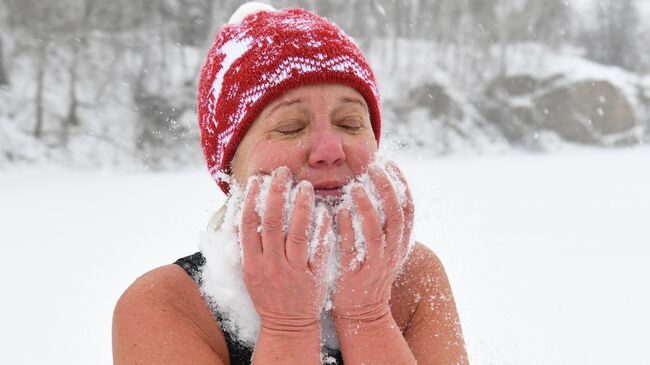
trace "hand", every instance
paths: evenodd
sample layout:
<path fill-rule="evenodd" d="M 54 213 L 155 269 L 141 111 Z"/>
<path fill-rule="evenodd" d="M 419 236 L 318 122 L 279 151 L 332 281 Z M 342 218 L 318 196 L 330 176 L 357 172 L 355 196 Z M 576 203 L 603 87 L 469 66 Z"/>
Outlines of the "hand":
<path fill-rule="evenodd" d="M 331 245 L 326 243 L 327 231 L 331 229 L 331 215 L 326 211 L 318 236 L 319 240 L 311 261 L 308 257 L 308 234 L 314 202 L 313 186 L 307 182 L 300 182 L 286 240 L 283 231 L 283 220 L 286 190 L 292 179 L 290 169 L 281 166 L 273 175 L 265 208 L 261 235 L 258 231 L 260 219 L 255 209 L 256 200 L 260 190 L 260 179 L 253 180 L 244 201 L 241 224 L 239 229 L 243 253 L 243 278 L 257 312 L 260 316 L 262 327 L 274 330 L 294 332 L 302 327 L 318 325 L 321 311 L 326 293 L 322 278 Z"/>
<path fill-rule="evenodd" d="M 387 168 L 405 188 L 405 203 L 400 205 L 398 196 L 387 175 L 382 169 L 375 165 L 369 167 L 368 172 L 382 204 L 386 217 L 385 225 L 383 228 L 379 217 L 362 185 L 355 186 L 352 190 L 352 199 L 362 223 L 362 230 L 366 243 L 365 259 L 360 263 L 356 262 L 355 237 L 350 209 L 346 206 L 340 210 L 337 217 L 339 231 L 341 274 L 337 280 L 332 298 L 334 304 L 333 315 L 335 319 L 341 319 L 368 322 L 381 318 L 390 312 L 389 301 L 391 294 L 391 287 L 407 254 L 413 220 L 413 204 L 411 195 L 403 175 L 394 163 L 389 163 Z"/>

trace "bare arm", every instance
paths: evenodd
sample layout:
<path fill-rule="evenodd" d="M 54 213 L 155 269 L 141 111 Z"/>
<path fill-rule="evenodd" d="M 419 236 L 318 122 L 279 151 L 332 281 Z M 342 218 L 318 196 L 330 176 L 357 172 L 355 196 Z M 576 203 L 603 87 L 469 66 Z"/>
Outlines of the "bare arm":
<path fill-rule="evenodd" d="M 407 295 L 395 298 L 395 306 L 403 306 L 399 301 L 409 301 L 419 299 L 415 310 L 411 317 L 403 334 L 408 345 L 418 362 L 424 364 L 469 364 L 458 313 L 449 281 L 444 268 L 440 260 L 430 249 L 423 245 L 417 244 L 397 283 L 404 288 L 400 289 Z"/>
<path fill-rule="evenodd" d="M 115 308 L 113 318 L 113 362 L 120 365 L 133 364 L 226 364 L 228 360 L 228 352 L 223 334 L 212 317 L 211 312 L 191 278 L 178 265 L 167 265 L 149 272 L 136 280 L 120 298 Z"/>

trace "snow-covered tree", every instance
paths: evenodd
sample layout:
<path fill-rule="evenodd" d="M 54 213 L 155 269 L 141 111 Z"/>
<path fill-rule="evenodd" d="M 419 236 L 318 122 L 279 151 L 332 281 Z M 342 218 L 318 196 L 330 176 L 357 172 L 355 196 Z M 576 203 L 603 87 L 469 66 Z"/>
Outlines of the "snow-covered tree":
<path fill-rule="evenodd" d="M 596 20 L 595 27 L 589 28 L 583 36 L 586 47 L 588 57 L 602 63 L 619 66 L 631 70 L 636 70 L 640 68 L 640 52 L 645 48 L 638 42 L 640 21 L 636 0 L 601 0 L 595 3 L 596 9 Z"/>

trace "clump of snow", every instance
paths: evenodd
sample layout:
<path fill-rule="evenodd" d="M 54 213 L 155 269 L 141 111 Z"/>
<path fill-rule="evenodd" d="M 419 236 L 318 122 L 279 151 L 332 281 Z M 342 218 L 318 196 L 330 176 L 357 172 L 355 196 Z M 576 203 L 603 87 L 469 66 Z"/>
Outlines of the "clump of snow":
<path fill-rule="evenodd" d="M 238 229 L 241 220 L 243 203 L 250 192 L 251 182 L 258 177 L 251 177 L 244 187 L 231 180 L 231 192 L 226 204 L 222 222 L 212 222 L 208 231 L 202 233 L 200 237 L 200 248 L 207 262 L 202 273 L 202 293 L 208 300 L 213 310 L 220 315 L 222 328 L 233 335 L 236 340 L 249 347 L 253 347 L 259 332 L 260 318 L 256 312 L 243 280 L 242 269 L 243 256 Z M 342 268 L 340 267 L 338 227 L 334 218 L 328 232 L 321 236 L 328 210 L 333 216 L 344 206 L 349 208 L 352 214 L 356 250 L 357 254 L 353 266 L 362 263 L 365 257 L 367 243 L 362 230 L 363 224 L 351 195 L 354 187 L 361 187 L 368 195 L 383 225 L 386 219 L 380 196 L 369 175 L 365 173 L 352 180 L 342 188 L 342 198 L 337 200 L 315 201 L 313 207 L 310 227 L 308 231 L 308 254 L 311 261 L 319 245 L 332 246 L 326 259 L 326 265 L 321 278 L 328 291 L 321 312 L 321 339 L 324 347 L 331 349 L 339 349 L 338 339 L 331 315 L 333 304 L 330 297 Z M 286 238 L 295 203 L 296 196 L 300 188 L 311 183 L 307 181 L 289 181 L 284 194 L 285 202 L 283 209 L 283 230 Z M 262 222 L 273 177 L 277 174 L 277 169 L 271 175 L 260 176 L 260 189 L 255 204 L 255 209 Z M 384 160 L 378 157 L 373 164 L 385 172 L 402 205 L 406 204 L 406 188 Z M 257 232 L 263 231 L 261 224 Z M 409 250 L 413 246 L 410 241 Z"/>
<path fill-rule="evenodd" d="M 239 240 L 236 228 L 241 218 L 241 214 L 244 191 L 237 184 L 231 184 L 230 197 L 227 203 L 223 222 L 214 222 L 218 229 L 202 232 L 199 239 L 200 250 L 207 261 L 202 272 L 202 282 L 201 291 L 213 310 L 217 312 L 221 319 L 220 325 L 223 330 L 236 335 L 237 340 L 249 346 L 254 344 L 258 334 L 260 320 L 253 303 L 247 291 L 242 274 L 242 255 L 240 245 L 236 244 Z"/>

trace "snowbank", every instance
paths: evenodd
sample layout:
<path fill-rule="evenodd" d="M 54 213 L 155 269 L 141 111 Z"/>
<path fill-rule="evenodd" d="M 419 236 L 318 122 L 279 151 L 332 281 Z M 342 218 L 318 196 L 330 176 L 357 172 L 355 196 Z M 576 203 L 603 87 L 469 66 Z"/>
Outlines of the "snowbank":
<path fill-rule="evenodd" d="M 399 159 L 414 192 L 416 204 L 416 239 L 434 248 L 446 266 L 456 298 L 472 363 L 480 364 L 636 363 L 645 358 L 646 333 L 650 325 L 650 296 L 646 289 L 650 268 L 646 262 L 650 252 L 647 242 L 647 213 L 650 209 L 650 170 L 645 167 L 650 159 L 650 148 L 607 151 L 577 149 L 555 154 L 471 157 L 419 160 L 410 155 Z M 111 364 L 111 318 L 113 306 L 123 290 L 139 275 L 152 268 L 169 263 L 198 249 L 198 232 L 204 229 L 212 211 L 224 201 L 219 190 L 206 172 L 139 174 L 97 172 L 86 173 L 39 170 L 25 170 L 0 173 L 0 243 L 0 276 L 4 293 L 0 306 L 0 341 L 3 345 L 3 363 Z"/>

